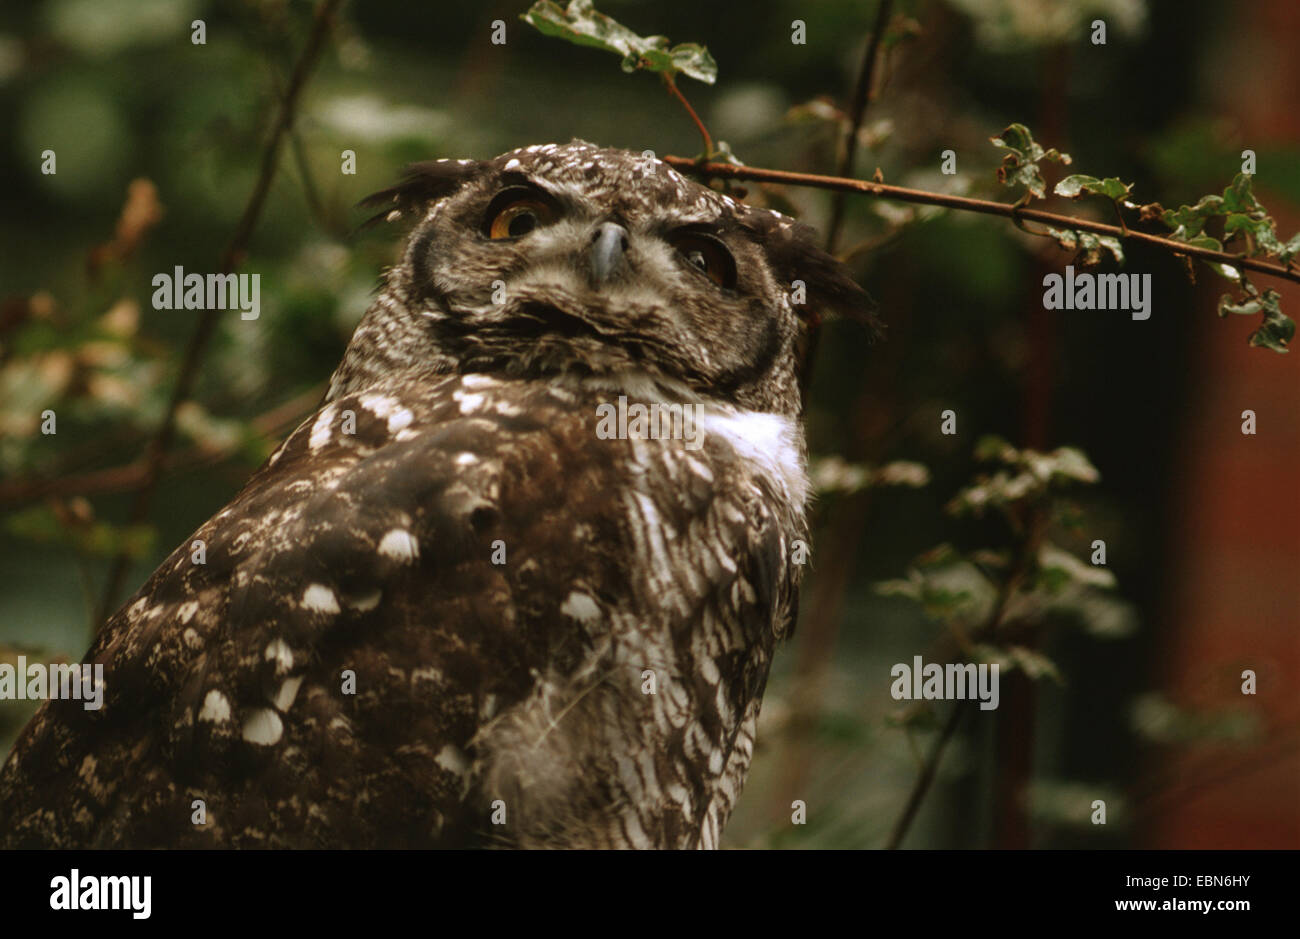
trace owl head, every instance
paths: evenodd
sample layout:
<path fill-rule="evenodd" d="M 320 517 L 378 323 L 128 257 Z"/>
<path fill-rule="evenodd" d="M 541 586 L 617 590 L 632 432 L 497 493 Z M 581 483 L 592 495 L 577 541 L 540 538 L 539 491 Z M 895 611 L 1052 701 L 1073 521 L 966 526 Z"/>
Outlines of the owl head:
<path fill-rule="evenodd" d="M 812 229 L 774 211 L 755 208 L 689 180 L 652 156 L 576 142 L 528 146 L 485 161 L 439 160 L 409 166 L 403 182 L 364 201 L 383 208 L 376 219 L 415 221 L 401 264 L 389 271 L 385 286 L 361 323 L 331 384 L 330 398 L 408 371 L 501 373 L 523 377 L 569 376 L 617 384 L 632 377 L 656 383 L 662 393 L 784 414 L 800 412 L 797 348 L 811 318 L 833 314 L 868 317 L 868 296 L 835 260 L 816 246 Z"/>

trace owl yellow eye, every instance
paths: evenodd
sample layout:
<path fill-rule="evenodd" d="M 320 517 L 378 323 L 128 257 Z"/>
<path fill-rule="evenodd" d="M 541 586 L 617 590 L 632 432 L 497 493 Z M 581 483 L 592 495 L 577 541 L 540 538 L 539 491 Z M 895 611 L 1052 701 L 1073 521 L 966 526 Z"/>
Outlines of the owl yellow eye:
<path fill-rule="evenodd" d="M 552 205 L 528 191 L 507 191 L 495 200 L 487 215 L 486 231 L 489 238 L 496 240 L 522 237 L 535 229 L 553 221 L 556 214 Z"/>
<path fill-rule="evenodd" d="M 717 285 L 729 289 L 734 287 L 736 282 L 736 265 L 729 251 L 720 241 L 713 237 L 696 232 L 687 231 L 674 233 L 669 239 L 686 265 L 700 271 Z"/>

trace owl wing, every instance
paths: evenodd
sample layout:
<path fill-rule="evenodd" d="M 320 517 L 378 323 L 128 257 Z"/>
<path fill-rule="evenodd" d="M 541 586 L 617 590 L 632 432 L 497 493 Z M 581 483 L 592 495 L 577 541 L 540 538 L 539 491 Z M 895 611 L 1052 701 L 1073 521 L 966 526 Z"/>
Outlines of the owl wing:
<path fill-rule="evenodd" d="M 696 454 L 658 441 L 598 440 L 591 403 L 571 391 L 467 375 L 351 395 L 327 404 L 288 438 L 234 500 L 173 553 L 104 628 L 83 661 L 103 667 L 104 707 L 88 711 L 80 701 L 49 701 L 27 727 L 0 774 L 0 840 L 7 846 L 452 846 L 478 843 L 618 845 L 714 843 L 742 777 L 773 640 L 791 611 L 794 588 L 785 563 L 789 526 L 777 518 L 772 495 L 745 477 L 724 441 L 711 441 Z"/>

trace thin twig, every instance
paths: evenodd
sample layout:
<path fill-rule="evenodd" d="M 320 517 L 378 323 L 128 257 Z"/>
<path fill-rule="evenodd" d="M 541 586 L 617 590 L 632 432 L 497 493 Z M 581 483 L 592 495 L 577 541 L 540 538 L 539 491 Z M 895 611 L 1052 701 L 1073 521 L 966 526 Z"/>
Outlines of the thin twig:
<path fill-rule="evenodd" d="M 148 463 L 143 458 L 128 464 L 80 473 L 53 477 L 11 480 L 0 484 L 0 506 L 9 507 L 52 497 L 85 496 L 111 492 L 135 491 L 145 483 L 148 473 Z M 169 455 L 164 462 L 165 468 L 172 469 L 180 465 L 189 465 L 188 454 Z"/>
<path fill-rule="evenodd" d="M 293 71 L 270 136 L 264 149 L 259 177 L 220 262 L 220 273 L 230 273 L 241 262 L 249 240 L 259 218 L 277 168 L 282 142 L 294 119 L 297 102 L 308 75 L 323 48 L 342 0 L 322 0 L 315 12 L 313 28 Z M 155 490 L 161 477 L 168 450 L 175 436 L 177 411 L 192 393 L 201 360 L 219 319 L 220 310 L 206 309 L 202 313 L 187 346 L 163 419 L 146 452 L 146 471 L 131 511 L 129 524 L 140 524 L 147 519 Z M 121 552 L 112 560 L 95 620 L 102 625 L 113 607 L 130 564 L 129 556 Z"/>
<path fill-rule="evenodd" d="M 948 743 L 955 733 L 965 709 L 966 701 L 958 701 L 954 704 L 948 719 L 911 791 L 903 812 L 896 823 L 885 847 L 890 850 L 899 848 L 935 778 L 942 755 Z"/>
<path fill-rule="evenodd" d="M 681 92 L 672 76 L 667 72 L 661 73 L 664 83 L 668 90 L 684 107 L 695 124 L 703 140 L 705 159 L 711 159 L 715 152 L 712 137 L 701 119 L 686 97 Z"/>
<path fill-rule="evenodd" d="M 1045 224 L 1151 244 L 1174 253 L 1238 267 L 1261 274 L 1300 283 L 1300 271 L 1280 264 L 1188 244 L 1164 237 L 1089 220 L 1010 204 L 914 189 L 870 181 L 717 163 L 698 163 L 691 159 L 669 155 L 662 160 L 681 171 L 708 177 L 718 177 L 846 191 L 887 198 L 903 202 L 938 206 L 1013 219 L 1017 217 Z"/>
<path fill-rule="evenodd" d="M 295 130 L 290 132 L 290 143 L 295 165 L 299 175 L 308 209 L 319 228 L 328 235 L 339 237 L 342 233 L 340 226 L 336 224 L 325 207 L 315 183 L 300 134 Z"/>
<path fill-rule="evenodd" d="M 892 11 L 892 0 L 882 0 L 877 9 L 877 15 L 857 79 L 849 110 L 850 121 L 846 129 L 836 176 L 847 177 L 852 173 L 859 134 L 871 96 L 871 86 L 879 51 Z M 845 194 L 841 190 L 833 200 L 831 217 L 827 231 L 826 242 L 828 251 L 834 253 L 844 216 Z"/>
<path fill-rule="evenodd" d="M 983 638 L 996 639 L 999 630 L 1004 623 L 1013 598 L 1025 581 L 1040 548 L 1049 517 L 1044 507 L 1035 507 L 1016 557 L 1014 567 L 1000 586 L 994 608 L 989 619 L 974 635 Z M 886 847 L 893 850 L 899 847 L 931 786 L 946 747 L 958 727 L 965 702 L 958 700 L 933 749 L 926 764 L 914 783 L 903 811 L 894 827 Z"/>
<path fill-rule="evenodd" d="M 842 144 L 837 176 L 848 177 L 852 171 L 859 134 L 871 96 L 871 85 L 878 53 L 892 10 L 892 0 L 884 0 L 878 5 L 876 18 L 857 78 L 849 110 L 849 121 Z M 814 365 L 819 347 L 823 324 L 820 316 L 815 315 L 809 319 L 806 340 L 799 365 L 799 382 L 802 395 L 806 401 L 811 385 Z M 843 222 L 847 193 L 842 190 L 836 192 L 826 238 L 827 251 L 833 254 Z"/>

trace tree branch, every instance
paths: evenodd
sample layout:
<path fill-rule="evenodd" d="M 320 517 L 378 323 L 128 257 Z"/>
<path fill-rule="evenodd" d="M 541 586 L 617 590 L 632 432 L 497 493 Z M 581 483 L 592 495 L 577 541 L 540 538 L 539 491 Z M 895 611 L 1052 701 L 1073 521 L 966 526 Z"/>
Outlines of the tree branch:
<path fill-rule="evenodd" d="M 880 46 L 892 12 L 892 0 L 881 0 L 870 38 L 857 79 L 853 96 L 849 108 L 850 122 L 846 129 L 836 176 L 847 177 L 852 172 L 857 146 L 858 137 L 871 96 L 871 85 Z M 833 201 L 831 218 L 827 231 L 827 250 L 833 253 L 842 226 L 845 203 L 845 192 L 840 190 Z"/>
<path fill-rule="evenodd" d="M 1006 618 L 1011 602 L 1024 583 L 1038 554 L 1049 518 L 1047 508 L 1039 506 L 1034 508 L 1026 526 L 1023 540 L 1019 547 L 1013 568 L 1000 586 L 989 620 L 973 634 L 977 637 L 995 639 Z M 898 849 L 934 780 L 943 753 L 959 725 L 966 701 L 957 701 L 937 741 L 913 786 L 908 799 L 886 845 L 887 849 Z"/>
<path fill-rule="evenodd" d="M 945 725 L 918 777 L 913 786 L 903 812 L 897 821 L 885 846 L 889 851 L 899 848 L 933 782 L 944 751 L 959 725 L 967 702 L 956 700 Z"/>
<path fill-rule="evenodd" d="M 857 78 L 853 95 L 849 108 L 850 119 L 843 138 L 837 176 L 848 177 L 853 168 L 859 133 L 871 95 L 871 85 L 879 50 L 892 10 L 892 0 L 881 0 L 877 8 L 876 18 Z M 807 339 L 799 366 L 799 381 L 801 393 L 806 401 L 811 386 L 813 370 L 820 342 L 822 322 L 820 317 L 815 316 L 808 322 Z M 834 253 L 843 221 L 847 194 L 843 189 L 835 194 L 826 239 L 827 252 Z"/>
<path fill-rule="evenodd" d="M 1229 265 L 1265 275 L 1300 283 L 1300 271 L 1281 264 L 1188 244 L 1169 238 L 1076 217 L 1010 204 L 932 192 L 849 178 L 800 173 L 718 163 L 699 163 L 687 158 L 669 155 L 662 158 L 664 162 L 684 172 L 703 176 L 812 187 L 876 196 L 909 203 L 931 205 L 1014 219 L 1026 220 L 1154 245 L 1173 253 Z"/>
<path fill-rule="evenodd" d="M 714 143 L 707 128 L 693 107 L 677 86 L 675 79 L 667 71 L 660 74 L 663 82 L 670 94 L 678 100 L 689 114 L 702 138 L 705 154 L 711 157 L 715 154 Z"/>
<path fill-rule="evenodd" d="M 341 0 L 321 0 L 315 11 L 313 28 L 293 71 L 270 136 L 264 148 L 259 176 L 241 217 L 220 261 L 220 273 L 230 273 L 242 260 L 249 240 L 259 218 L 276 171 L 282 142 L 293 122 L 299 96 L 328 36 Z M 203 311 L 188 344 L 162 421 L 146 450 L 144 474 L 131 510 L 129 524 L 140 524 L 147 518 L 169 449 L 175 436 L 177 411 L 191 395 L 201 361 L 219 319 L 220 310 L 208 309 Z M 119 553 L 112 561 L 95 619 L 102 627 L 115 603 L 130 564 L 130 557 Z"/>

